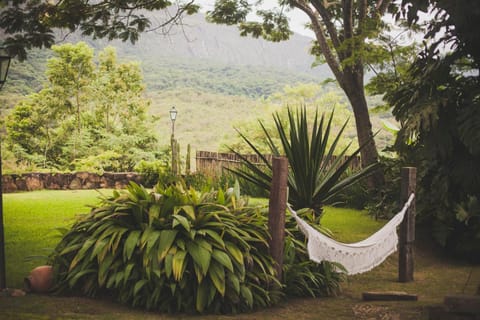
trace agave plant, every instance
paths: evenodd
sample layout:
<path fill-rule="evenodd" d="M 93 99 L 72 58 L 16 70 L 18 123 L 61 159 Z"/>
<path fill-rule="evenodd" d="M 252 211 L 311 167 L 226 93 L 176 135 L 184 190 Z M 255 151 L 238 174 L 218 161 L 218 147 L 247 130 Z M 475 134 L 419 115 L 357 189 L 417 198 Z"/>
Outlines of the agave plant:
<path fill-rule="evenodd" d="M 74 291 L 89 295 L 107 294 L 126 304 L 166 312 L 238 312 L 271 305 L 277 301 L 281 295 L 272 260 L 268 252 L 268 235 L 265 218 L 257 209 L 247 207 L 245 201 L 240 197 L 238 185 L 230 192 L 200 192 L 177 185 L 164 188 L 157 186 L 155 192 L 149 192 L 141 186 L 131 183 L 127 190 L 122 192 L 115 191 L 112 197 L 103 199 L 103 204 L 75 223 L 58 244 L 51 258 L 55 273 L 57 292 Z"/>
<path fill-rule="evenodd" d="M 306 107 L 295 113 L 288 109 L 288 120 L 285 124 L 277 112 L 273 117 L 281 143 L 280 147 L 275 144 L 272 135 L 260 121 L 261 126 L 271 153 L 275 156 L 285 155 L 288 159 L 289 163 L 288 185 L 289 189 L 289 202 L 294 209 L 311 208 L 318 222 L 322 212 L 322 207 L 338 193 L 373 172 L 378 167 L 377 163 L 365 167 L 348 176 L 344 176 L 351 163 L 359 154 L 363 146 L 355 150 L 348 156 L 346 155 L 351 143 L 337 153 L 336 148 L 348 121 L 344 123 L 337 134 L 330 143 L 331 129 L 334 112 L 326 119 L 324 114 L 319 118 L 317 109 L 310 129 L 308 125 Z M 240 158 L 244 166 L 238 169 L 230 169 L 238 176 L 268 191 L 270 190 L 272 175 L 272 165 L 266 158 L 245 135 L 239 133 L 243 139 L 259 157 L 263 163 L 259 166 L 233 150 Z"/>

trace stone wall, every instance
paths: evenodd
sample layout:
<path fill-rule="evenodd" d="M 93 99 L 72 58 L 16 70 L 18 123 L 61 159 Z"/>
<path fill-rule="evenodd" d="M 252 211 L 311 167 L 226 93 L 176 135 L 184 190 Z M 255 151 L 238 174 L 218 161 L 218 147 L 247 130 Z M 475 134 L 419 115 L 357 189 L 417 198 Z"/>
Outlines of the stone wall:
<path fill-rule="evenodd" d="M 128 172 L 124 173 L 106 173 L 100 174 L 85 172 L 77 172 L 75 173 L 35 173 L 13 174 L 7 174 L 2 176 L 2 188 L 5 193 L 21 191 L 29 191 L 45 189 L 56 190 L 66 190 L 108 188 L 125 188 L 131 180 L 139 184 L 143 184 L 143 179 L 141 175 L 137 173 Z"/>

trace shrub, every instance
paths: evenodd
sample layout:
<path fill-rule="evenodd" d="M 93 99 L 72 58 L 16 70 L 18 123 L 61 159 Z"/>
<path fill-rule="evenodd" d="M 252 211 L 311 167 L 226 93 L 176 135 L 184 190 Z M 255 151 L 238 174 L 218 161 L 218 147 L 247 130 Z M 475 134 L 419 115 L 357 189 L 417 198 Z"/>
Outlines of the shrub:
<path fill-rule="evenodd" d="M 269 132 L 262 123 L 261 126 L 266 140 L 273 155 L 278 156 L 283 154 L 288 158 L 289 164 L 288 184 L 289 190 L 289 201 L 294 209 L 311 208 L 317 217 L 316 222 L 320 221 L 323 205 L 330 203 L 338 193 L 369 175 L 378 168 L 378 162 L 367 166 L 346 177 L 345 174 L 350 164 L 357 156 L 365 145 L 353 151 L 350 156 L 346 156 L 349 145 L 337 152 L 336 148 L 346 126 L 347 120 L 336 135 L 331 136 L 331 129 L 333 117 L 333 111 L 327 119 L 324 114 L 319 117 L 318 112 L 314 115 L 313 123 L 310 127 L 307 118 L 306 109 L 304 108 L 296 112 L 288 109 L 288 119 L 286 124 L 277 112 L 274 116 L 276 132 L 280 138 L 280 146 L 274 142 L 273 133 Z M 254 145 L 248 138 L 241 134 L 243 139 L 262 160 L 262 166 L 257 165 L 233 150 L 240 158 L 245 168 L 230 170 L 240 177 L 269 192 L 272 178 L 272 165 Z M 333 141 L 329 144 L 331 137 Z"/>
<path fill-rule="evenodd" d="M 158 184 L 153 194 L 148 192 L 142 187 L 132 183 L 125 192 L 114 191 L 113 197 L 103 199 L 103 204 L 78 220 L 57 245 L 51 258 L 55 273 L 57 292 L 78 292 L 92 296 L 107 294 L 126 304 L 166 312 L 239 312 L 272 305 L 280 298 L 279 284 L 276 280 L 272 260 L 268 252 L 266 218 L 256 209 L 247 207 L 244 199 L 240 197 L 238 185 L 231 193 L 217 192 L 200 193 L 192 189 L 186 190 L 178 184 L 162 188 Z"/>
<path fill-rule="evenodd" d="M 340 289 L 340 284 L 345 278 L 345 270 L 341 264 L 324 261 L 319 264 L 309 260 L 305 236 L 296 228 L 296 222 L 291 218 L 287 223 L 287 235 L 285 241 L 284 255 L 283 276 L 284 293 L 288 296 L 299 297 L 315 297 L 336 295 Z"/>
<path fill-rule="evenodd" d="M 165 173 L 169 169 L 164 165 L 163 161 L 158 160 L 154 161 L 148 161 L 142 160 L 135 166 L 134 171 L 142 175 L 144 182 L 146 186 L 154 186 L 159 180 L 160 175 Z"/>
<path fill-rule="evenodd" d="M 114 151 L 105 151 L 101 153 L 96 155 L 91 155 L 87 157 L 75 160 L 72 164 L 74 170 L 79 171 L 86 171 L 102 173 L 105 172 L 121 172 L 130 171 L 131 164 L 129 163 L 129 159 L 125 155 L 118 153 Z"/>

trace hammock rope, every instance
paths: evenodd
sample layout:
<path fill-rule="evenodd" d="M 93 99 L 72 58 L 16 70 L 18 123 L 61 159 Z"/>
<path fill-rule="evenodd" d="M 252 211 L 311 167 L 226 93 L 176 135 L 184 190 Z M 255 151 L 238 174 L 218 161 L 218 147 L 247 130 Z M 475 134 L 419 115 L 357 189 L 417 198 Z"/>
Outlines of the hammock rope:
<path fill-rule="evenodd" d="M 311 260 L 319 263 L 324 260 L 339 263 L 344 266 L 350 276 L 351 275 L 366 272 L 381 264 L 386 258 L 397 250 L 398 241 L 397 228 L 402 222 L 407 211 L 414 199 L 414 194 L 412 193 L 402 209 L 386 224 L 379 230 L 366 239 L 359 242 L 348 244 L 339 242 L 319 232 L 298 216 L 296 212 L 288 205 L 286 206 L 296 221 L 299 229 L 303 232 L 308 239 L 307 246 L 308 253 Z"/>

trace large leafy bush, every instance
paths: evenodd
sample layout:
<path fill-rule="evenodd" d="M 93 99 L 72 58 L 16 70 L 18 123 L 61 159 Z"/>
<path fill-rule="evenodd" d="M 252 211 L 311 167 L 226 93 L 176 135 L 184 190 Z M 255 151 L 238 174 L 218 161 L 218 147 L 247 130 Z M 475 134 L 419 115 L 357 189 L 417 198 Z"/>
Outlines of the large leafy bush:
<path fill-rule="evenodd" d="M 480 149 L 478 141 L 480 140 L 480 83 L 478 75 L 478 66 L 461 52 L 453 52 L 444 56 L 432 58 L 424 55 L 420 56 L 405 77 L 405 83 L 396 90 L 386 95 L 388 99 L 394 106 L 393 113 L 402 125 L 395 146 L 403 161 L 418 168 L 417 198 L 418 221 L 431 228 L 433 238 L 450 252 L 471 259 L 480 260 L 480 224 L 474 220 L 464 220 L 456 214 L 457 208 L 466 204 L 473 198 L 480 199 Z"/>
<path fill-rule="evenodd" d="M 246 207 L 237 188 L 227 194 L 221 191 L 202 193 L 176 185 L 163 188 L 158 186 L 152 194 L 142 187 L 132 183 L 127 191 L 119 192 L 115 191 L 112 197 L 104 199 L 102 206 L 95 208 L 87 215 L 78 220 L 64 236 L 52 255 L 52 263 L 54 267 L 58 292 L 77 292 L 93 296 L 107 294 L 128 305 L 169 312 L 238 312 L 271 305 L 280 298 L 280 285 L 276 279 L 272 260 L 268 252 L 268 235 L 265 218 L 258 210 Z"/>

